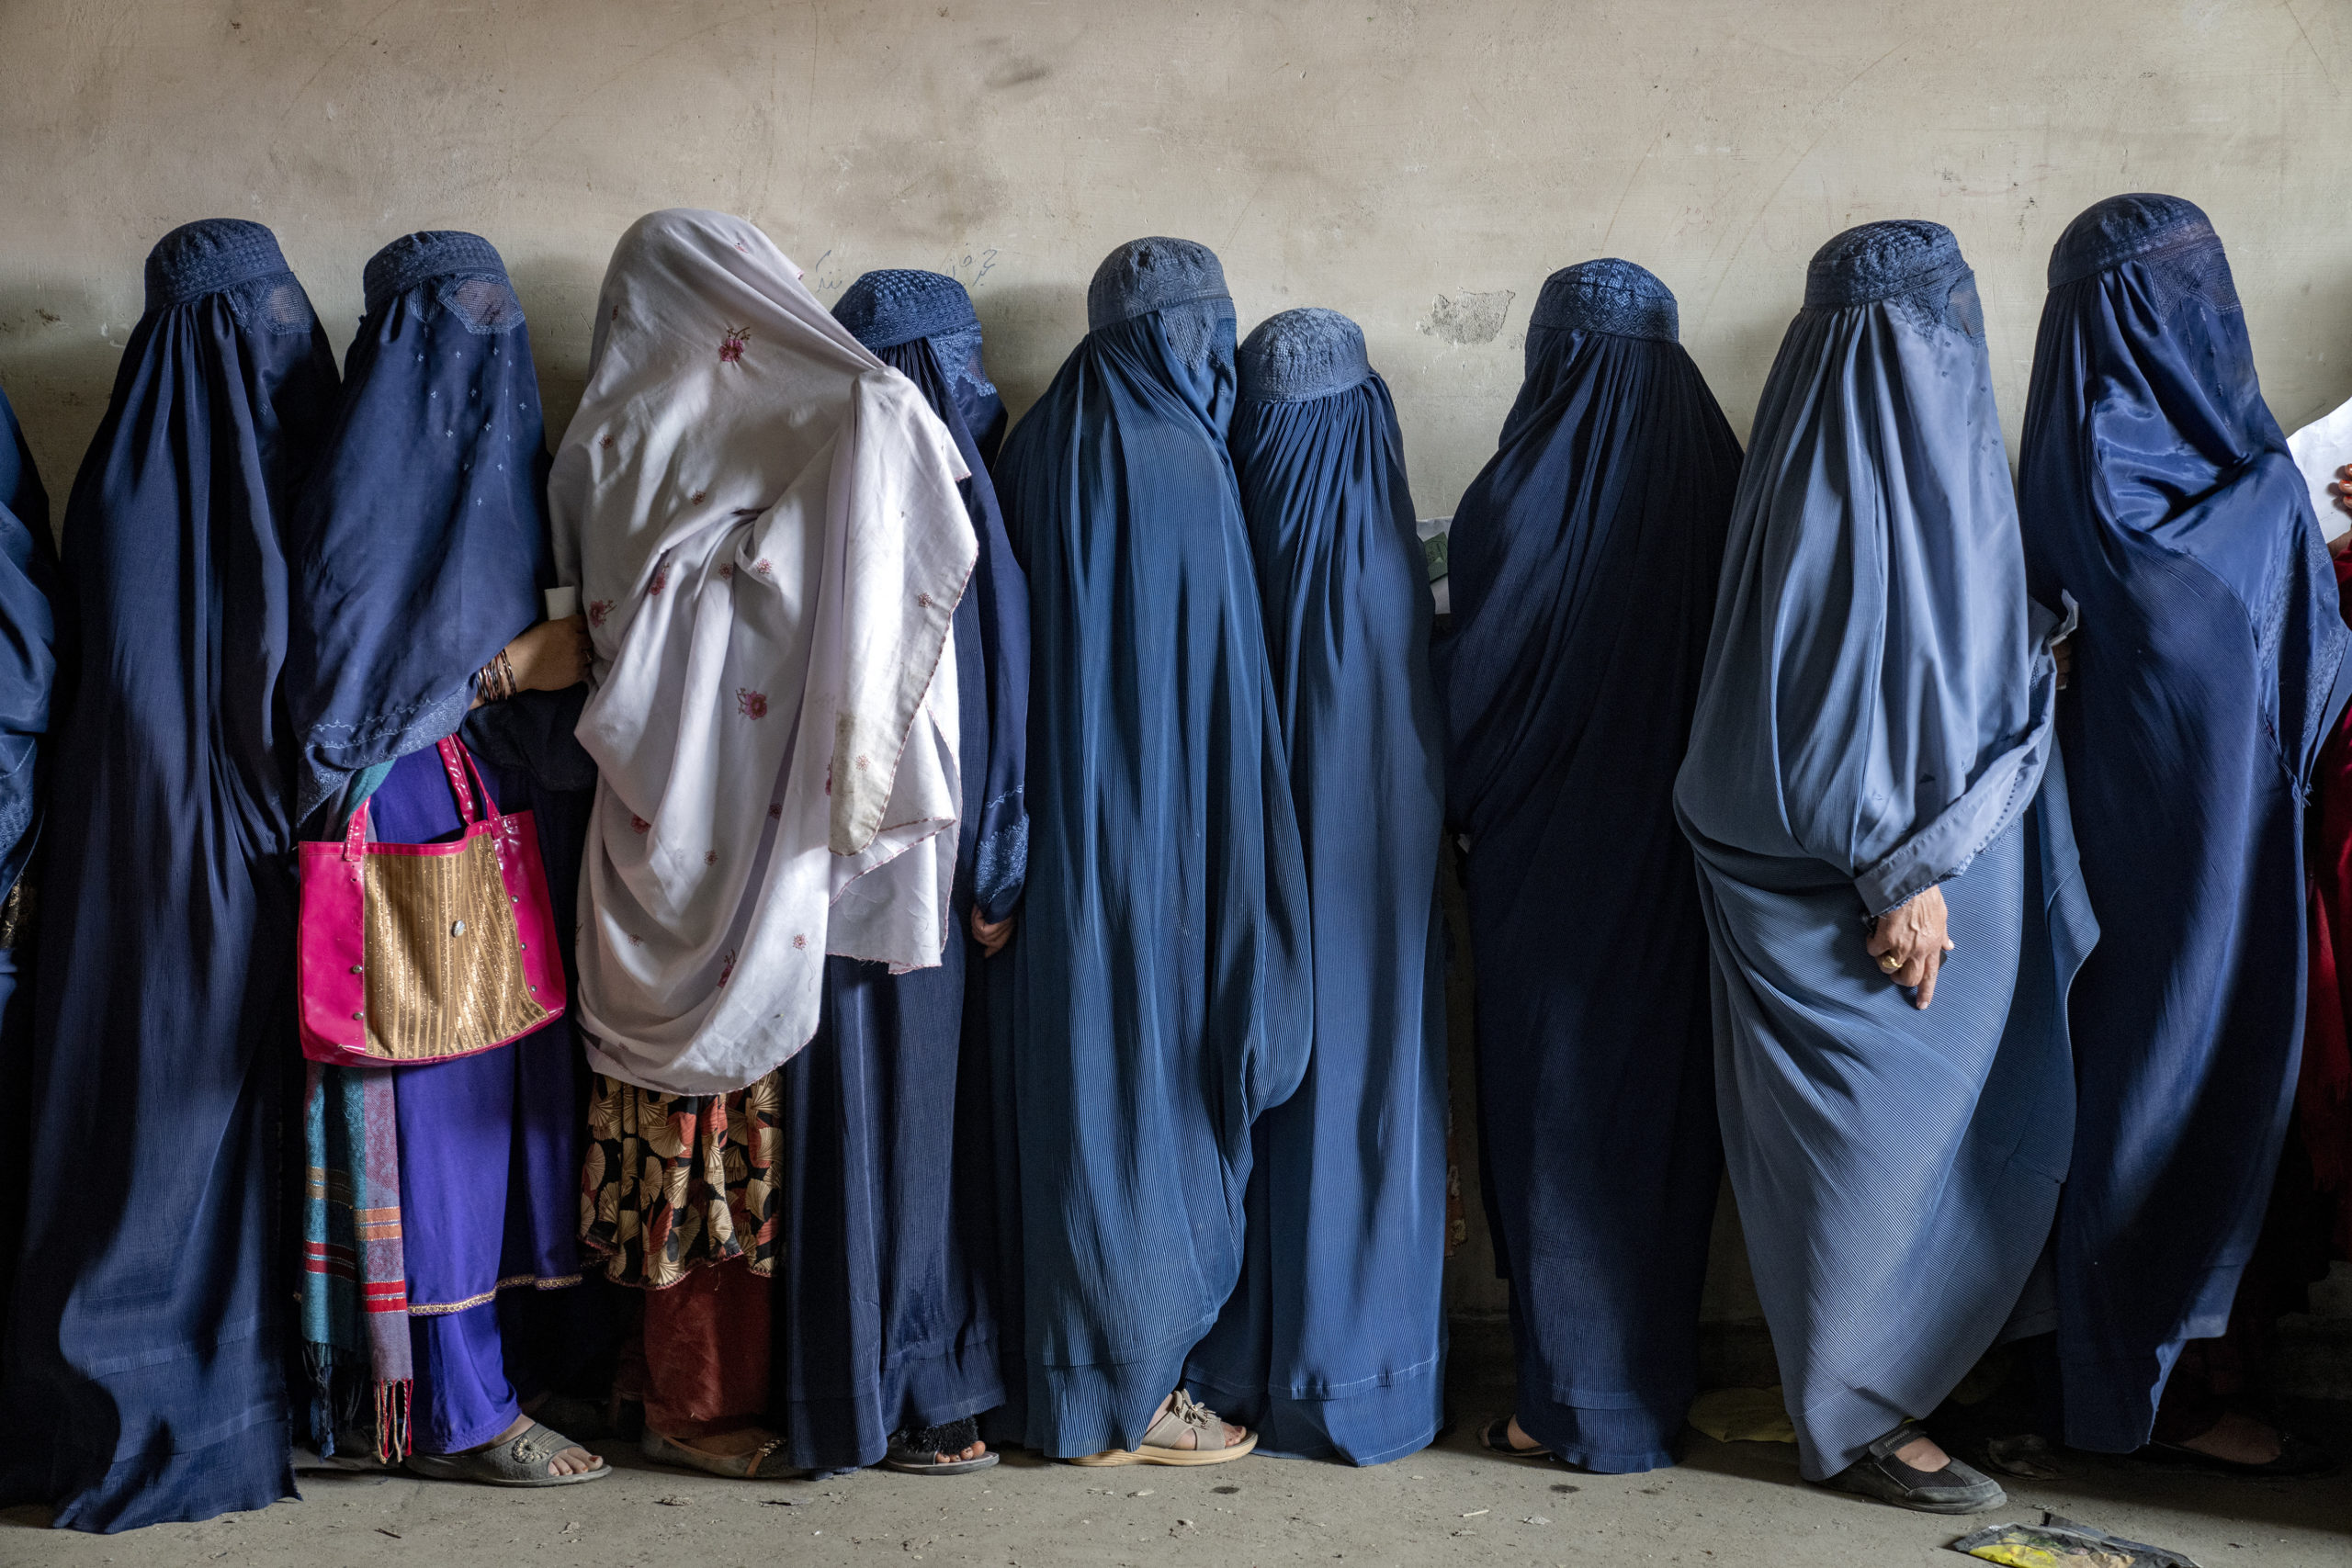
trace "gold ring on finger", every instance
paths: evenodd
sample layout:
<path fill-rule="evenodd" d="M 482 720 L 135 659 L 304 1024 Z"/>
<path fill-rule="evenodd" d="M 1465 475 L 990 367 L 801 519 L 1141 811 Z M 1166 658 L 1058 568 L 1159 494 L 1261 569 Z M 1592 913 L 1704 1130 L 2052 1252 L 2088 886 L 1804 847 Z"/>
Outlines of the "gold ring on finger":
<path fill-rule="evenodd" d="M 1878 963 L 1883 972 L 1892 976 L 1903 967 L 1903 960 L 1892 953 L 1880 956 Z"/>

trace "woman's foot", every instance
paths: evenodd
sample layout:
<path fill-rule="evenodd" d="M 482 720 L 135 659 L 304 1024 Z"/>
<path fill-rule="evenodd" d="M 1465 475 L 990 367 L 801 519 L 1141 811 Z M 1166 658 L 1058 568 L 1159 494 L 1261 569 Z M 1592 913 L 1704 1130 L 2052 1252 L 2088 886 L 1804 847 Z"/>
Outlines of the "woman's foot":
<path fill-rule="evenodd" d="M 1860 1458 L 1824 1483 L 1829 1486 L 1917 1511 L 1951 1515 L 1970 1514 L 2006 1505 L 2007 1498 L 2000 1485 L 1965 1463 L 1952 1458 L 1915 1422 L 1905 1422 L 1870 1444 Z"/>
<path fill-rule="evenodd" d="M 1481 1445 L 1489 1451 L 1518 1459 L 1548 1460 L 1554 1457 L 1550 1450 L 1526 1432 L 1514 1415 L 1490 1422 L 1479 1434 Z"/>
<path fill-rule="evenodd" d="M 1174 1410 L 1179 1400 L 1204 1419 L 1193 1419 L 1190 1414 L 1184 1416 L 1185 1428 L 1170 1446 L 1180 1451 L 1192 1451 L 1201 1447 L 1200 1438 L 1214 1427 L 1220 1427 L 1224 1437 L 1222 1447 L 1227 1449 L 1237 1447 L 1250 1435 L 1247 1428 L 1234 1424 L 1217 1422 L 1215 1412 L 1194 1403 L 1180 1390 L 1174 1393 L 1155 1410 L 1152 1425 L 1156 1427 Z"/>
<path fill-rule="evenodd" d="M 1071 1459 L 1072 1463 L 1084 1466 L 1142 1464 L 1185 1466 L 1219 1463 L 1247 1456 L 1256 1447 L 1256 1435 L 1246 1428 L 1220 1421 L 1215 1411 L 1196 1403 L 1180 1388 L 1159 1406 L 1139 1447 L 1127 1450 L 1109 1450 Z"/>
<path fill-rule="evenodd" d="M 664 1435 L 648 1424 L 639 1443 L 642 1456 L 658 1463 L 697 1470 L 729 1478 L 773 1478 L 785 1469 L 775 1457 L 784 1441 L 780 1435 L 756 1425 L 685 1438 Z"/>
<path fill-rule="evenodd" d="M 2245 1415 L 2233 1412 L 2223 1416 L 2216 1425 L 2203 1433 L 2173 1445 L 2235 1464 L 2259 1467 L 2278 1460 L 2283 1448 L 2282 1434 L 2276 1428 Z"/>
<path fill-rule="evenodd" d="M 561 1449 L 547 1458 L 545 1462 L 547 1473 L 556 1476 L 582 1475 L 603 1468 L 605 1461 L 599 1456 L 576 1443 Z M 479 1453 L 514 1441 L 537 1424 L 532 1415 L 527 1410 L 491 1442 L 460 1451 L 464 1453 Z"/>
<path fill-rule="evenodd" d="M 994 1465 L 998 1459 L 978 1438 L 977 1418 L 967 1416 L 954 1422 L 930 1427 L 905 1429 L 892 1436 L 884 1462 L 888 1469 L 904 1472 L 948 1475 L 967 1473 Z"/>
<path fill-rule="evenodd" d="M 610 1472 L 602 1458 L 524 1414 L 489 1443 L 447 1454 L 412 1453 L 405 1462 L 413 1472 L 433 1478 L 512 1487 L 537 1487 L 571 1484 L 601 1479 Z"/>
<path fill-rule="evenodd" d="M 2203 1433 L 2178 1441 L 2153 1441 L 2143 1453 L 2160 1459 L 2186 1460 L 2206 1469 L 2233 1474 L 2267 1478 L 2333 1475 L 2339 1467 L 2332 1455 L 2316 1445 L 2292 1436 L 2256 1417 L 2233 1411 Z"/>

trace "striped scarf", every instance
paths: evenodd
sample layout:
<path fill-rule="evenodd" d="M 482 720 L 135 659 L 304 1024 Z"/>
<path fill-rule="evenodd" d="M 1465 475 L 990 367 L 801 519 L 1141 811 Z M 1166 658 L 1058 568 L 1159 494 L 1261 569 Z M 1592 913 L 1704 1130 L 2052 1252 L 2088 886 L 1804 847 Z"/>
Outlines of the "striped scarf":
<path fill-rule="evenodd" d="M 305 1356 L 311 1384 L 308 1423 L 313 1445 L 322 1455 L 364 1451 L 387 1463 L 407 1455 L 413 1371 L 400 1211 L 399 1159 L 392 1074 L 385 1068 L 331 1066 L 306 1063 L 305 1128 L 306 1165 L 301 1310 Z"/>

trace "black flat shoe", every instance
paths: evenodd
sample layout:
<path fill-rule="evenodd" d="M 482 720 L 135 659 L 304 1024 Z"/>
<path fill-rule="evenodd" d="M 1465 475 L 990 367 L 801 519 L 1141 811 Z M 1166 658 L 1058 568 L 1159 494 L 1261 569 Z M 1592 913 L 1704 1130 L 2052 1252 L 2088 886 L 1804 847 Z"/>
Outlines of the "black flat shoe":
<path fill-rule="evenodd" d="M 1894 1457 L 1897 1450 L 1928 1434 L 1917 1422 L 1906 1422 L 1870 1444 L 1864 1456 L 1826 1482 L 1825 1485 L 1916 1511 L 1946 1515 L 1967 1515 L 2005 1506 L 2008 1499 L 1999 1484 L 1956 1458 L 1936 1472 L 1922 1472 Z"/>
<path fill-rule="evenodd" d="M 2291 1479 L 2318 1478 L 2335 1474 L 2341 1467 L 2334 1455 L 2317 1445 L 2282 1431 L 2279 1435 L 2280 1452 L 2274 1460 L 2259 1464 L 2230 1460 L 2176 1443 L 2152 1441 L 2132 1456 L 2161 1463 L 2185 1464 L 2213 1472 L 2248 1479 Z"/>

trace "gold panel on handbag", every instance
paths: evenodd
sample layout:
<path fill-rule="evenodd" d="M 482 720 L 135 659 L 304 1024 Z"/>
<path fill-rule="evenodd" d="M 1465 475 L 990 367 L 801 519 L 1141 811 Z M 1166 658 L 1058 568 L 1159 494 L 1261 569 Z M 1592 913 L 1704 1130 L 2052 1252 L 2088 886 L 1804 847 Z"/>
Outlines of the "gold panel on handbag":
<path fill-rule="evenodd" d="M 534 1029 L 552 1016 L 526 987 L 522 951 L 492 834 L 472 835 L 458 853 L 435 855 L 373 855 L 364 861 L 366 1009 L 369 1056 L 390 1061 L 419 1061 L 473 1053 Z"/>

